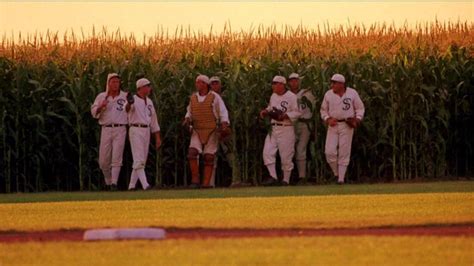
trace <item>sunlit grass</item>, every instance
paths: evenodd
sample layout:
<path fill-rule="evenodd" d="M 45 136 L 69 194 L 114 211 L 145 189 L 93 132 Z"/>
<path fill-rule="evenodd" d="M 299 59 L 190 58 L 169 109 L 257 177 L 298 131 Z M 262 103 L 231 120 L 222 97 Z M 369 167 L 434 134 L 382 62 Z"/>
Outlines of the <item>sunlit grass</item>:
<path fill-rule="evenodd" d="M 427 193 L 421 194 L 371 195 L 304 196 L 273 197 L 202 199 L 191 199 L 104 201 L 0 204 L 1 217 L 0 222 L 0 230 L 43 230 L 81 228 L 154 226 L 190 228 L 194 227 L 217 228 L 344 228 L 438 224 L 467 223 L 474 223 L 474 195 L 470 193 Z"/>
<path fill-rule="evenodd" d="M 64 265 L 65 261 L 69 265 L 459 265 L 471 265 L 474 261 L 472 250 L 474 243 L 474 239 L 464 237 L 307 237 L 289 238 L 214 239 L 202 240 L 128 241 L 97 243 L 76 243 L 72 242 L 42 243 L 0 244 L 0 259 L 3 266 L 14 265 Z"/>

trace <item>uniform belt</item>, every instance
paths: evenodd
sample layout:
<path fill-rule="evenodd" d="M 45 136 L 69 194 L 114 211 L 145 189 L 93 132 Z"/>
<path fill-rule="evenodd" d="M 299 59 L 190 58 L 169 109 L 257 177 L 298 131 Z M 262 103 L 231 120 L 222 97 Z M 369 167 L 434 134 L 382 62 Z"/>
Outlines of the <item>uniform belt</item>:
<path fill-rule="evenodd" d="M 339 119 L 341 120 L 337 120 L 337 122 L 346 122 L 346 119 Z"/>
<path fill-rule="evenodd" d="M 292 124 L 288 124 L 278 123 L 271 123 L 272 126 L 294 126 Z"/>
<path fill-rule="evenodd" d="M 131 127 L 135 127 L 146 128 L 150 127 L 148 125 L 140 124 L 130 124 Z"/>
<path fill-rule="evenodd" d="M 111 128 L 118 127 L 123 127 L 127 125 L 125 124 L 110 124 L 108 125 L 102 125 L 105 127 L 113 127 Z"/>

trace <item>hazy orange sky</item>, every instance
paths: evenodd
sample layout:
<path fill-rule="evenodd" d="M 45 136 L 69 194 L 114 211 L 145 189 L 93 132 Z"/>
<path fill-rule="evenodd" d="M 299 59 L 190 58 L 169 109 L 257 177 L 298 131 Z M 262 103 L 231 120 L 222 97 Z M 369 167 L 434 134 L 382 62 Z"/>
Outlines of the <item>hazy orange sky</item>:
<path fill-rule="evenodd" d="M 105 26 L 110 30 L 120 29 L 123 33 L 133 33 L 140 38 L 143 34 L 152 35 L 158 27 L 168 28 L 172 33 L 179 25 L 190 26 L 192 30 L 208 32 L 212 24 L 215 32 L 221 31 L 225 23 L 229 20 L 233 30 L 248 29 L 252 26 L 262 25 L 288 25 L 295 26 L 302 24 L 309 28 L 313 28 L 318 24 L 328 24 L 332 26 L 362 23 L 367 25 L 376 22 L 386 22 L 401 25 L 406 22 L 411 25 L 420 22 L 432 21 L 436 18 L 440 21 L 464 21 L 473 22 L 474 1 L 454 2 L 429 2 L 425 1 L 413 2 L 406 1 L 358 2 L 354 1 L 344 2 L 271 2 L 267 1 L 253 2 L 193 2 L 189 1 L 171 2 L 90 2 L 0 2 L 0 33 L 4 36 L 10 37 L 19 33 L 24 33 L 44 32 L 48 30 L 61 33 L 71 29 L 78 33 L 83 29 L 88 34 L 94 24 L 99 29 Z"/>

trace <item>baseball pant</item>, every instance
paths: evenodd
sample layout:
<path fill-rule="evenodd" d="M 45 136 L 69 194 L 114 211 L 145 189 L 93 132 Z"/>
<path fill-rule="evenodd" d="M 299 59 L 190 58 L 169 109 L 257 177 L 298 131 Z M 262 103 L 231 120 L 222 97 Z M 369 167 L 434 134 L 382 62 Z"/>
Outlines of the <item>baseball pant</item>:
<path fill-rule="evenodd" d="M 347 123 L 343 122 L 338 122 L 336 126 L 328 127 L 326 140 L 325 147 L 325 151 L 326 159 L 332 170 L 335 176 L 337 176 L 339 182 L 344 182 L 345 175 L 350 159 L 351 147 L 354 130 Z"/>
<path fill-rule="evenodd" d="M 298 171 L 300 179 L 301 178 L 305 178 L 306 176 L 306 163 L 307 147 L 310 137 L 310 131 L 307 124 L 303 122 L 298 122 L 295 127 L 296 135 L 296 153 L 295 157 Z"/>
<path fill-rule="evenodd" d="M 294 126 L 272 126 L 272 132 L 267 135 L 265 141 L 263 152 L 263 159 L 266 166 L 272 178 L 277 179 L 276 171 L 275 167 L 276 161 L 276 154 L 278 150 L 281 159 L 281 163 L 284 176 L 283 181 L 288 182 L 290 178 L 293 167 L 293 161 L 292 161 L 295 151 L 295 131 Z"/>
<path fill-rule="evenodd" d="M 216 153 L 218 148 L 219 142 L 216 132 L 211 133 L 209 137 L 208 141 L 204 146 L 201 142 L 198 133 L 195 131 L 193 131 L 190 142 L 189 148 L 194 148 L 201 154 L 214 154 Z"/>
<path fill-rule="evenodd" d="M 150 138 L 150 128 L 130 127 L 129 132 L 129 136 L 131 148 L 133 159 L 133 169 L 131 175 L 129 187 L 128 189 L 134 189 L 136 185 L 137 180 L 140 180 L 143 189 L 147 189 L 149 186 L 145 172 L 145 168 L 147 160 L 149 148 Z"/>
<path fill-rule="evenodd" d="M 123 153 L 126 135 L 126 127 L 107 127 L 103 126 L 101 130 L 100 144 L 99 151 L 99 166 L 103 173 L 106 185 L 117 184 L 120 171 L 122 165 Z"/>

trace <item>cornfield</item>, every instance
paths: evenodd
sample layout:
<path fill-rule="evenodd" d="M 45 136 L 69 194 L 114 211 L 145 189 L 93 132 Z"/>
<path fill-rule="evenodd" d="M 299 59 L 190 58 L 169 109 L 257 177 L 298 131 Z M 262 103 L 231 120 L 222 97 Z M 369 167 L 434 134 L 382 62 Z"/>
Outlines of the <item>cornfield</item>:
<path fill-rule="evenodd" d="M 194 79 L 200 73 L 220 76 L 224 86 L 223 97 L 229 110 L 233 132 L 232 143 L 236 150 L 241 180 L 257 183 L 266 175 L 261 153 L 268 123 L 258 119 L 258 112 L 266 105 L 271 93 L 270 79 L 277 74 L 286 76 L 294 71 L 303 76 L 302 87 L 311 89 L 317 98 L 315 111 L 316 141 L 309 143 L 309 169 L 321 184 L 332 178 L 324 157 L 325 127 L 319 119 L 319 107 L 324 93 L 329 87 L 329 77 L 336 71 L 345 75 L 349 85 L 358 91 L 366 107 L 366 118 L 355 134 L 348 179 L 357 182 L 378 182 L 472 176 L 474 168 L 474 86 L 474 24 L 469 22 L 447 23 L 434 22 L 413 28 L 388 26 L 383 24 L 334 28 L 323 26 L 312 30 L 302 27 L 259 27 L 247 32 L 233 32 L 229 27 L 219 34 L 196 33 L 181 27 L 173 33 L 161 31 L 139 42 L 136 37 L 106 30 L 95 31 L 88 37 L 71 33 L 61 36 L 55 33 L 20 36 L 14 41 L 4 37 L 0 47 L 0 192 L 16 192 L 66 190 L 99 190 L 103 185 L 102 176 L 97 163 L 100 128 L 89 112 L 90 105 L 98 93 L 104 90 L 107 73 L 116 72 L 122 76 L 122 89 L 134 92 L 136 76 L 144 75 L 153 82 L 154 90 L 152 96 L 157 110 L 163 137 L 163 147 L 157 152 L 151 149 L 146 171 L 152 185 L 181 186 L 188 184 L 190 176 L 186 160 L 189 137 L 180 126 L 190 94 L 194 89 Z M 125 187 L 131 171 L 131 152 L 127 143 L 119 186 Z M 222 176 L 231 176 L 231 167 L 222 167 L 219 171 Z"/>

